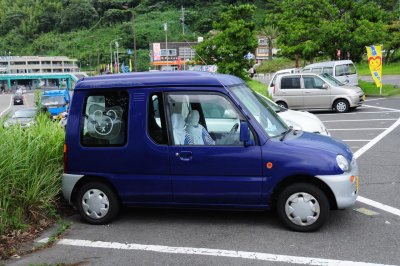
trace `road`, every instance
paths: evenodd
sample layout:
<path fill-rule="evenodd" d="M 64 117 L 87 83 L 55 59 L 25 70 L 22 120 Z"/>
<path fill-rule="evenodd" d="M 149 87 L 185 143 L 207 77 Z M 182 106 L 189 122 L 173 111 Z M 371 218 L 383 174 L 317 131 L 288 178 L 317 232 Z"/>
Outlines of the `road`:
<path fill-rule="evenodd" d="M 85 265 L 299 265 L 303 264 L 322 265 L 362 265 L 400 265 L 400 151 L 400 98 L 368 98 L 364 106 L 344 115 L 330 112 L 317 112 L 316 114 L 325 124 L 333 137 L 345 141 L 355 153 L 360 169 L 360 197 L 353 208 L 332 212 L 328 223 L 319 231 L 312 233 L 300 233 L 287 230 L 273 212 L 249 212 L 154 209 L 123 209 L 118 219 L 111 224 L 103 226 L 94 226 L 83 223 L 76 214 L 68 218 L 72 223 L 71 227 L 56 244 L 51 247 L 20 258 L 6 261 L 6 265 L 50 264 Z"/>

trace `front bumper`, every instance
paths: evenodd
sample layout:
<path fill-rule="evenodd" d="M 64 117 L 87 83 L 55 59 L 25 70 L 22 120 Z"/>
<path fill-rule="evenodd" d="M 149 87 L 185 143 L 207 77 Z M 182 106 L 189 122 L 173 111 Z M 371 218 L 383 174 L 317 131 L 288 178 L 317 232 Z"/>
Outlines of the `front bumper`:
<path fill-rule="evenodd" d="M 351 163 L 351 172 L 345 173 L 338 175 L 317 175 L 316 177 L 321 180 L 329 186 L 333 193 L 335 197 L 338 209 L 343 209 L 352 206 L 355 202 L 357 198 L 358 194 L 359 175 L 358 166 L 354 157 Z M 351 176 L 354 176 L 354 180 L 355 181 L 351 182 Z"/>

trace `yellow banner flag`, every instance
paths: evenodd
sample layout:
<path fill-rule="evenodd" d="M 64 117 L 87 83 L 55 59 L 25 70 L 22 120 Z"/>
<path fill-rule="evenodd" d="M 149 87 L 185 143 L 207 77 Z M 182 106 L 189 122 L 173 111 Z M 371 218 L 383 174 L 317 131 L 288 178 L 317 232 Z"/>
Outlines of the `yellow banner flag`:
<path fill-rule="evenodd" d="M 367 51 L 368 62 L 372 77 L 373 78 L 375 82 L 377 87 L 381 87 L 382 85 L 382 46 L 378 46 L 373 45 L 366 47 Z"/>

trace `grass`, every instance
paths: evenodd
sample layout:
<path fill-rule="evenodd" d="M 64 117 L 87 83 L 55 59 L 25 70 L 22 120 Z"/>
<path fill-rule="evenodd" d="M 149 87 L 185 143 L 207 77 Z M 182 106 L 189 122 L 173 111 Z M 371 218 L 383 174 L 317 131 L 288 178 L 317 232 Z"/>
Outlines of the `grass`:
<path fill-rule="evenodd" d="M 400 62 L 393 62 L 395 63 L 391 63 L 387 64 L 383 63 L 382 68 L 382 75 L 400 75 Z M 358 63 L 357 62 L 356 67 L 359 75 L 371 75 L 368 64 L 366 61 L 362 61 L 364 62 Z"/>
<path fill-rule="evenodd" d="M 377 87 L 376 87 L 375 83 L 368 82 L 361 80 L 359 80 L 359 87 L 364 91 L 365 95 L 379 95 L 379 90 L 381 90 Z M 396 88 L 392 85 L 388 84 L 383 84 L 382 91 L 382 96 L 400 96 L 400 88 Z"/>
<path fill-rule="evenodd" d="M 245 82 L 247 83 L 247 85 L 252 89 L 257 92 L 265 96 L 267 96 L 267 85 L 262 83 L 262 82 L 254 80 L 249 80 Z"/>
<path fill-rule="evenodd" d="M 27 228 L 29 225 L 33 225 L 42 219 L 47 219 L 56 215 L 55 206 L 55 200 L 60 191 L 60 177 L 62 173 L 62 169 L 64 134 L 64 130 L 58 124 L 54 123 L 44 114 L 41 114 L 37 117 L 35 125 L 29 128 L 22 129 L 17 125 L 6 129 L 2 127 L 4 120 L 0 120 L 0 190 L 0 235 L 16 230 Z"/>

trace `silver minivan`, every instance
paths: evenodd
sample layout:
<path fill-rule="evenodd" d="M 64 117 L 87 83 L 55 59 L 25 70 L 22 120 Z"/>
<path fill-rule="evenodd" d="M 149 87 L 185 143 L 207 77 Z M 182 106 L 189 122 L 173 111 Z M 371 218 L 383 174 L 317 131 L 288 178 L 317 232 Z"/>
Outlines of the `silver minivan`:
<path fill-rule="evenodd" d="M 311 64 L 304 67 L 302 71 L 304 72 L 321 73 L 326 73 L 332 75 L 333 77 L 346 84 L 358 86 L 358 77 L 357 70 L 354 64 L 351 60 L 340 60 L 336 61 L 328 61 Z"/>
<path fill-rule="evenodd" d="M 282 107 L 294 109 L 331 109 L 341 113 L 354 109 L 359 106 L 361 106 L 366 97 L 360 87 L 345 84 L 332 77 L 332 76 L 326 73 L 322 74 L 308 73 L 299 73 L 297 74 L 285 74 L 277 76 L 272 97 L 273 101 Z"/>

